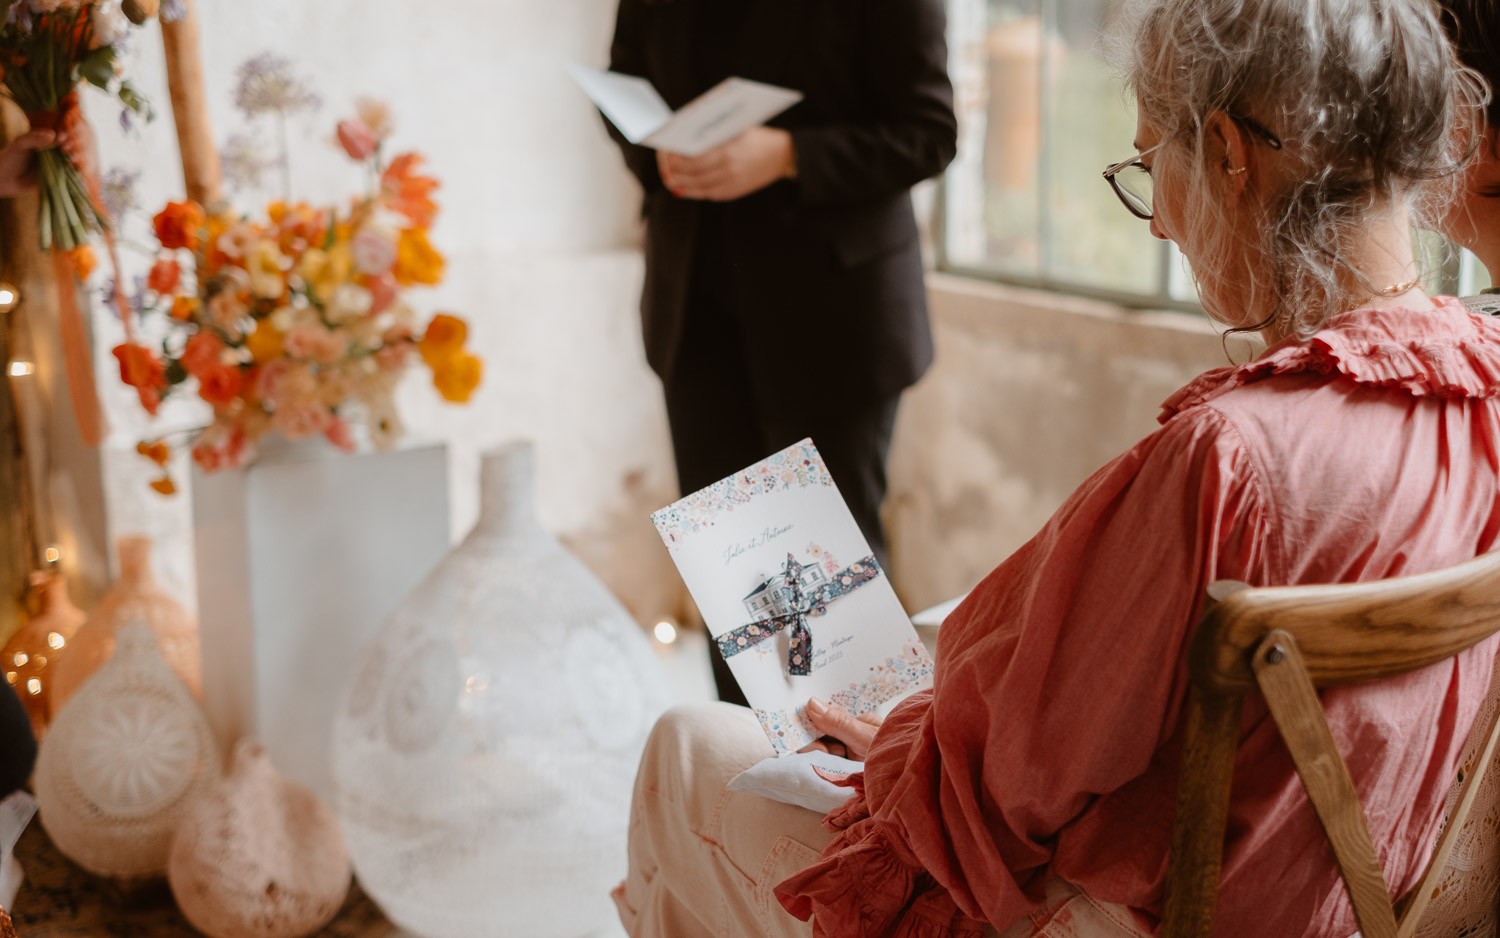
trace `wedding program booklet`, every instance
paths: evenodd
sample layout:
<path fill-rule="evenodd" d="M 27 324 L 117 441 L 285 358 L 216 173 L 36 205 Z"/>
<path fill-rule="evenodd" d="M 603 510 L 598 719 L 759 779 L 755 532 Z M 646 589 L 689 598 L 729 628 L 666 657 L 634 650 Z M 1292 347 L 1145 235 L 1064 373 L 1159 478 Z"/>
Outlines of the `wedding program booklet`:
<path fill-rule="evenodd" d="M 808 698 L 816 697 L 859 716 L 932 683 L 933 663 L 842 498 L 812 440 L 805 440 L 653 514 L 652 520 L 703 615 L 711 634 L 779 756 L 796 751 L 820 736 L 803 714 Z"/>
<path fill-rule="evenodd" d="M 802 99 L 801 92 L 731 76 L 674 113 L 649 81 L 643 78 L 569 64 L 571 76 L 629 142 L 693 158 L 731 140 L 744 131 L 768 121 Z"/>

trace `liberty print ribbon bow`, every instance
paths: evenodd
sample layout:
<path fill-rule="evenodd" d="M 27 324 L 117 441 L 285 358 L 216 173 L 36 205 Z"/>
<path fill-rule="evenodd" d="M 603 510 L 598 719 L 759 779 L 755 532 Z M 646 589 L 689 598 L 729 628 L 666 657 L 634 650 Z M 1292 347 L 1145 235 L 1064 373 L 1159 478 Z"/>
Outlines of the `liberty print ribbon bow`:
<path fill-rule="evenodd" d="M 828 604 L 878 577 L 882 571 L 873 556 L 868 556 L 833 575 L 829 580 L 804 593 L 803 573 L 806 568 L 789 552 L 783 574 L 786 605 L 790 611 L 783 614 L 755 621 L 735 629 L 717 638 L 721 653 L 727 659 L 770 638 L 779 632 L 790 629 L 787 672 L 797 677 L 811 674 L 812 642 L 806 619 L 825 615 Z"/>

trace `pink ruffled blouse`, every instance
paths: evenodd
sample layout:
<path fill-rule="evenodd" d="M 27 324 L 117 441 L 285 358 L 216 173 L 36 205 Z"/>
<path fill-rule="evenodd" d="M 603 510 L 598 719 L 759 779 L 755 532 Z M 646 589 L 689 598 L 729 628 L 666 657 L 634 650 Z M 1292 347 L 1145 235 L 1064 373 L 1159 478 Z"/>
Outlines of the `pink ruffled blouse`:
<path fill-rule="evenodd" d="M 1032 540 L 988 576 L 942 627 L 935 689 L 905 701 L 888 719 L 869 754 L 859 796 L 824 822 L 838 833 L 818 863 L 777 887 L 781 903 L 823 937 L 980 935 L 982 920 L 1005 929 L 1036 907 L 1049 877 L 1060 877 L 1098 899 L 1129 906 L 1151 927 L 1159 917 L 1181 747 L 1186 645 L 1209 582 L 1228 578 L 1263 585 L 1369 581 L 1452 565 L 1494 548 L 1500 529 L 1500 323 L 1443 297 L 1435 310 L 1360 310 L 1336 317 L 1308 341 L 1281 343 L 1250 364 L 1207 372 L 1165 402 L 1159 430 L 1092 475 Z M 1488 685 L 1497 647 L 1492 640 L 1459 657 L 1397 679 L 1323 693 L 1329 721 L 1362 798 L 1388 877 L 1402 893 L 1413 886 L 1431 850 L 1465 738 Z M 1216 932 L 1222 938 L 1301 935 L 1346 938 L 1357 926 L 1329 848 L 1264 703 L 1248 699 L 1237 757 Z"/>

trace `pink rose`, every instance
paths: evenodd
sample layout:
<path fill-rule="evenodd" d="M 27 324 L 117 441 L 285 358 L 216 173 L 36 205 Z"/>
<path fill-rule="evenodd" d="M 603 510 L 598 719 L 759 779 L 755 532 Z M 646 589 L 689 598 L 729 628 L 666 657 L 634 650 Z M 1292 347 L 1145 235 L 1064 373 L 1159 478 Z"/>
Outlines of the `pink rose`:
<path fill-rule="evenodd" d="M 323 431 L 326 439 L 334 446 L 343 452 L 352 453 L 357 449 L 350 424 L 341 418 L 333 417 Z"/>
<path fill-rule="evenodd" d="M 395 240 L 385 233 L 375 229 L 364 228 L 354 237 L 351 247 L 355 267 L 362 273 L 374 277 L 386 274 L 391 270 L 397 259 L 397 245 Z"/>
<path fill-rule="evenodd" d="M 338 361 L 343 356 L 345 349 L 345 341 L 341 336 L 320 325 L 300 325 L 289 330 L 285 338 L 285 349 L 288 356 L 328 364 Z"/>
<path fill-rule="evenodd" d="M 378 141 L 371 131 L 361 120 L 347 119 L 337 123 L 337 132 L 338 140 L 349 157 L 357 161 L 364 161 L 374 154 Z"/>
<path fill-rule="evenodd" d="M 315 400 L 303 400 L 279 403 L 272 418 L 272 427 L 288 439 L 295 440 L 310 437 L 324 432 L 333 416 L 325 406 Z"/>

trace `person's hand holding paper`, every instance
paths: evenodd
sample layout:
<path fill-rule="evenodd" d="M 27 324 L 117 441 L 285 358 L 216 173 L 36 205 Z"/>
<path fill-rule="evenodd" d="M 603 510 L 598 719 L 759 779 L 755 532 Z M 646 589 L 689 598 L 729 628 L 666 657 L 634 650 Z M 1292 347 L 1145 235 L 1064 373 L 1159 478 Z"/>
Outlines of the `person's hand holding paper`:
<path fill-rule="evenodd" d="M 715 201 L 733 201 L 760 190 L 778 181 L 795 176 L 795 154 L 791 134 L 784 130 L 759 126 L 750 128 L 728 142 L 699 156 L 693 157 L 657 150 L 658 169 L 664 183 L 673 194 L 681 198 Z"/>
<path fill-rule="evenodd" d="M 751 128 L 756 128 L 803 99 L 801 92 L 740 78 L 728 78 L 674 113 L 650 82 L 640 77 L 570 65 L 570 74 L 605 115 L 631 143 L 689 157 L 702 156 L 735 140 Z"/>

